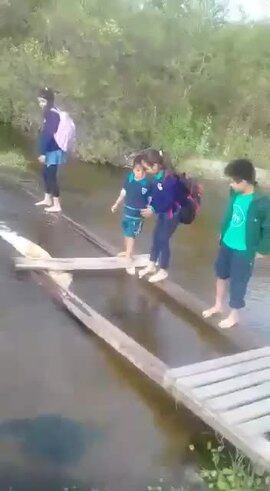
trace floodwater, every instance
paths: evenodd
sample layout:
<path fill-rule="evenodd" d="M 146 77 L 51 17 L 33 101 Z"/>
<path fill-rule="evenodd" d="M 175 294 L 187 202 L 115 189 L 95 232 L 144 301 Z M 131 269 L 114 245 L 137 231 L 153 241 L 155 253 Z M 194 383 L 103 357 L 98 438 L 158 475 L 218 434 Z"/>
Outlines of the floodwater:
<path fill-rule="evenodd" d="M 199 444 L 209 431 L 206 427 L 181 406 L 177 408 L 164 394 L 95 337 L 87 332 L 72 318 L 49 298 L 47 292 L 35 284 L 30 274 L 15 274 L 10 258 L 17 252 L 0 240 L 1 268 L 0 329 L 0 491 L 59 491 L 65 489 L 123 491 L 143 491 L 163 478 L 167 484 L 194 490 L 202 489 L 196 478 L 198 457 L 187 449 L 191 443 Z M 187 315 L 155 290 L 124 274 L 104 273 L 78 273 L 74 275 L 73 290 L 97 310 L 172 367 L 204 360 L 234 351 L 224 339 Z M 218 240 L 218 225 L 226 197 L 226 189 L 223 184 L 206 182 L 203 212 L 198 222 L 191 227 L 180 226 L 173 244 L 172 278 L 204 300 L 210 302 L 213 292 L 212 264 Z M 119 217 L 110 215 L 110 206 L 120 189 L 123 173 L 117 169 L 80 164 L 74 164 L 63 169 L 62 182 L 65 213 L 121 248 Z M 1 221 L 7 226 L 39 244 L 56 257 L 99 256 L 101 252 L 75 233 L 63 219 L 47 216 L 33 207 L 33 200 L 22 190 L 37 188 L 34 182 L 17 178 L 17 184 L 10 184 L 3 177 L 0 188 Z M 268 263 L 264 262 L 257 267 L 248 300 L 246 323 L 267 337 L 269 314 L 266 309 L 270 296 Z M 148 252 L 152 223 L 148 222 L 138 244 L 138 251 Z"/>

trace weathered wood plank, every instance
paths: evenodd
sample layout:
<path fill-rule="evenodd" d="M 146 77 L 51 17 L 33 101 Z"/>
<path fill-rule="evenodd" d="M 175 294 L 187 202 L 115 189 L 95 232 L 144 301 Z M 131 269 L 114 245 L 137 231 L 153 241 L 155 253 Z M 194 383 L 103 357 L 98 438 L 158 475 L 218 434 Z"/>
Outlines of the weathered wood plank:
<path fill-rule="evenodd" d="M 240 362 L 247 361 L 254 359 L 261 358 L 265 356 L 270 356 L 270 347 L 266 347 L 257 349 L 254 349 L 240 353 L 230 356 L 226 356 L 203 362 L 201 362 L 169 370 L 168 373 L 168 378 L 176 379 L 182 377 L 199 374 L 209 371 L 234 365 Z"/>
<path fill-rule="evenodd" d="M 268 470 L 270 469 L 270 461 L 267 454 L 267 459 L 261 449 L 264 448 L 261 443 L 263 439 L 259 439 L 260 445 L 256 446 L 254 441 L 249 437 L 253 436 L 240 430 L 241 425 L 237 426 L 230 425 L 216 413 L 208 409 L 195 398 L 192 390 L 185 386 L 171 387 L 167 390 L 172 394 L 174 398 L 187 407 L 200 418 L 216 431 L 223 435 L 227 440 L 231 441 L 234 445 L 240 449 L 254 462 Z"/>
<path fill-rule="evenodd" d="M 199 388 L 193 389 L 194 396 L 202 401 L 210 398 L 219 396 L 227 394 L 231 394 L 235 391 L 239 389 L 249 388 L 253 385 L 259 384 L 270 380 L 270 369 L 262 370 L 250 374 L 237 377 L 230 380 L 228 384 L 228 380 L 211 384 L 208 386 L 204 386 Z"/>
<path fill-rule="evenodd" d="M 231 346 L 246 350 L 254 348 L 258 348 L 264 346 L 268 341 L 259 336 L 254 331 L 245 327 L 244 334 L 240 327 L 236 330 L 221 330 L 218 325 L 218 318 L 214 317 L 209 319 L 202 319 L 202 311 L 208 307 L 205 303 L 198 299 L 193 293 L 186 290 L 179 285 L 169 280 L 163 282 L 152 284 L 151 287 L 165 294 L 169 300 L 173 300 L 175 304 L 187 311 L 192 313 L 202 325 L 210 327 L 228 341 Z M 75 231 L 91 243 L 98 247 L 106 253 L 112 256 L 116 256 L 119 249 L 76 221 L 66 214 L 62 213 L 61 218 L 65 220 L 71 227 Z M 24 191 L 30 196 L 37 200 L 38 196 L 33 190 L 24 187 Z M 143 279 L 143 285 L 149 285 L 147 279 Z"/>
<path fill-rule="evenodd" d="M 254 333 L 254 330 L 245 327 L 245 329 L 239 328 L 232 330 L 221 330 L 218 325 L 218 318 L 214 317 L 210 319 L 202 319 L 202 311 L 208 307 L 205 303 L 199 300 L 194 294 L 189 292 L 174 282 L 167 280 L 165 281 L 151 285 L 151 287 L 167 295 L 168 299 L 173 300 L 175 304 L 194 314 L 201 323 L 202 327 L 208 326 L 223 337 L 232 346 L 244 350 L 261 347 L 269 342 L 262 336 L 258 336 L 258 333 Z M 83 237 L 89 242 L 93 244 L 109 255 L 116 256 L 119 249 L 75 220 L 62 212 L 61 217 L 67 222 L 71 228 Z M 25 193 L 35 199 L 39 199 L 35 190 L 28 187 L 23 187 Z M 9 175 L 7 179 L 16 185 L 19 183 Z M 147 285 L 147 279 L 142 282 Z"/>
<path fill-rule="evenodd" d="M 16 268 L 22 270 L 27 270 L 31 269 L 38 270 L 62 271 L 87 270 L 108 270 L 125 269 L 128 264 L 125 258 L 114 257 L 90 258 L 39 258 L 35 259 L 18 257 L 14 259 Z M 133 263 L 135 267 L 145 267 L 149 260 L 149 255 L 145 254 L 135 256 Z"/>
<path fill-rule="evenodd" d="M 205 385 L 224 380 L 227 380 L 227 384 L 231 384 L 228 380 L 239 375 L 243 375 L 249 373 L 265 368 L 270 368 L 270 357 L 269 356 L 261 358 L 255 360 L 236 364 L 225 368 L 209 371 L 211 372 L 204 372 L 204 373 L 181 378 L 181 383 L 186 385 L 190 387 L 197 387 Z"/>
<path fill-rule="evenodd" d="M 237 426 L 241 431 L 246 433 L 250 435 L 261 435 L 270 432 L 270 416 L 269 414 L 266 416 L 260 417 L 247 422 L 242 423 Z"/>
<path fill-rule="evenodd" d="M 248 404 L 246 404 L 240 407 L 230 410 L 221 413 L 223 418 L 230 424 L 236 424 L 256 418 L 270 414 L 270 398 L 264 398 L 264 399 Z"/>
<path fill-rule="evenodd" d="M 248 404 L 257 400 L 263 397 L 270 397 L 270 382 L 266 382 L 259 385 L 256 385 L 246 389 L 240 390 L 236 390 L 228 395 L 213 398 L 206 402 L 206 406 L 211 410 L 222 411 L 228 410 L 241 405 L 242 404 Z"/>

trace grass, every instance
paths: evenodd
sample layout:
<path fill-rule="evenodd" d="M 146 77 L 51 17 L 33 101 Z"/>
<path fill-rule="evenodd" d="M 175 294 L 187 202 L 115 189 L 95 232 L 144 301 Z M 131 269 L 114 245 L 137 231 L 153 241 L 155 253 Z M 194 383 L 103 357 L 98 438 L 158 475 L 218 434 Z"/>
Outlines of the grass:
<path fill-rule="evenodd" d="M 22 153 L 16 150 L 11 150 L 7 151 L 4 151 L 0 152 L 0 167 L 4 167 L 14 169 L 26 170 L 28 163 L 27 159 L 24 157 Z"/>
<path fill-rule="evenodd" d="M 200 476 L 207 485 L 208 489 L 215 491 L 270 491 L 270 475 L 255 468 L 251 461 L 236 449 L 230 450 L 225 445 L 223 439 L 218 437 L 219 445 L 213 447 L 211 440 L 207 444 L 207 448 L 206 463 L 201 467 Z M 189 449 L 193 452 L 196 450 L 192 444 Z"/>

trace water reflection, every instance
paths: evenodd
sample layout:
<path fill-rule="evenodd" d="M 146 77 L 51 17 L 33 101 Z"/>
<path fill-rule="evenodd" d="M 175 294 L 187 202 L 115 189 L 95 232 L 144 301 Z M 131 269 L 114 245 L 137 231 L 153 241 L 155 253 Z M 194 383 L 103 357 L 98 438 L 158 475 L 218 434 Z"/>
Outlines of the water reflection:
<path fill-rule="evenodd" d="M 3 422 L 0 426 L 0 441 L 3 443 L 6 439 L 11 440 L 17 443 L 21 452 L 30 458 L 41 459 L 47 462 L 58 466 L 73 465 L 78 463 L 85 453 L 88 446 L 92 443 L 101 435 L 97 430 L 90 430 L 80 423 L 64 417 L 60 415 L 43 415 L 33 419 L 15 419 Z"/>

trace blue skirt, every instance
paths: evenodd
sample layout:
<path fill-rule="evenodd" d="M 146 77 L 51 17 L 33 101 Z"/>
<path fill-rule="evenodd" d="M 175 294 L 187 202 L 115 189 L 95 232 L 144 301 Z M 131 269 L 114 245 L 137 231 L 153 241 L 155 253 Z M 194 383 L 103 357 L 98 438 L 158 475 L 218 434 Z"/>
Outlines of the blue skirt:
<path fill-rule="evenodd" d="M 52 165 L 58 165 L 65 164 L 67 159 L 67 155 L 66 152 L 65 152 L 60 149 L 58 150 L 51 151 L 46 153 L 45 165 L 48 167 Z"/>

